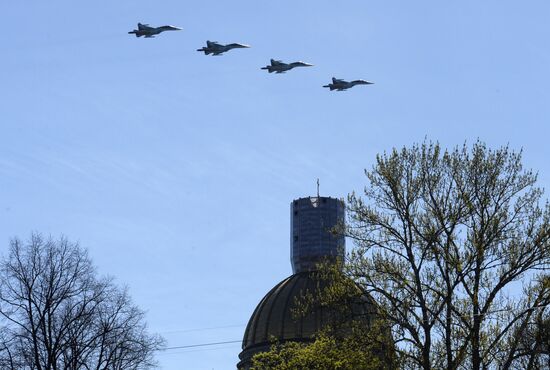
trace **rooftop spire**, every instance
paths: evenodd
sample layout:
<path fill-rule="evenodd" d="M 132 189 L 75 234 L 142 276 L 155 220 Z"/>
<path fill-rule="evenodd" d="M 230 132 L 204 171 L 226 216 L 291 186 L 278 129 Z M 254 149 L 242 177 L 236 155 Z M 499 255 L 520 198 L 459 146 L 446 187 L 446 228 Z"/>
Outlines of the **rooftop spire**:
<path fill-rule="evenodd" d="M 320 196 L 319 189 L 320 185 L 319 178 L 317 178 L 317 198 L 321 197 Z"/>

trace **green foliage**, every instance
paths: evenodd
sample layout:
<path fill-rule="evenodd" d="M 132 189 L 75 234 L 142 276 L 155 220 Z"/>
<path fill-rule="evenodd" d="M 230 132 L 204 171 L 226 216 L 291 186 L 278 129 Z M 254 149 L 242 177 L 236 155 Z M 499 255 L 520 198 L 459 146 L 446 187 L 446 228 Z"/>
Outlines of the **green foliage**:
<path fill-rule="evenodd" d="M 324 370 L 328 369 L 341 370 L 374 370 L 395 369 L 394 365 L 387 357 L 380 355 L 388 344 L 384 335 L 352 335 L 341 338 L 325 333 L 320 333 L 313 343 L 306 343 L 289 342 L 282 344 L 274 344 L 269 352 L 260 353 L 254 356 L 251 370 L 266 370 L 270 369 L 285 370 Z"/>

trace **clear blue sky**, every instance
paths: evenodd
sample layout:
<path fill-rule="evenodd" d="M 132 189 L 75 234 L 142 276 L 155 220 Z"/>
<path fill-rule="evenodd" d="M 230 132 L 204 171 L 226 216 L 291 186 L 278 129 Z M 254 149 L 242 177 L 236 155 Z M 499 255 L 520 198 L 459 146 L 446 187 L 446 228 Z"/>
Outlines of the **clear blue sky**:
<path fill-rule="evenodd" d="M 315 194 L 315 179 L 321 178 L 321 194 L 341 197 L 364 186 L 363 169 L 372 167 L 376 153 L 429 138 L 449 147 L 479 138 L 492 146 L 509 145 L 524 150 L 524 164 L 540 172 L 540 186 L 550 186 L 550 70 L 550 3 L 546 0 L 523 2 L 509 0 L 473 1 L 231 1 L 27 1 L 1 1 L 2 18 L 0 75 L 0 253 L 5 253 L 11 236 L 27 237 L 32 230 L 56 236 L 63 234 L 87 247 L 101 274 L 114 275 L 119 283 L 128 285 L 135 300 L 146 311 L 151 330 L 163 334 L 172 346 L 241 339 L 244 327 L 257 303 L 271 287 L 291 273 L 289 258 L 289 204 L 293 198 Z M 162 353 L 158 357 L 163 370 L 233 369 L 241 345 L 230 345 Z M 195 51 L 207 40 L 249 43 L 253 48 L 233 51 L 221 57 L 207 57 Z M 137 39 L 128 33 L 138 21 L 154 25 L 171 24 L 182 27 L 183 31 L 162 34 L 154 39 Z M 272 58 L 313 63 L 315 67 L 294 70 L 279 76 L 259 70 Z M 349 79 L 364 78 L 376 83 L 333 94 L 320 87 L 333 77 Z"/>

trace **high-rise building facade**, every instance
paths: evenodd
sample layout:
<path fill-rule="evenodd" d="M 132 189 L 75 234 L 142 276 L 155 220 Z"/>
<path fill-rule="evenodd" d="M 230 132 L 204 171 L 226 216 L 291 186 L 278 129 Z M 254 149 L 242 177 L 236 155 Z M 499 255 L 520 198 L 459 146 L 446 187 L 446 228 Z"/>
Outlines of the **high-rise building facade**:
<path fill-rule="evenodd" d="M 294 200 L 291 204 L 291 231 L 290 239 L 291 249 L 291 261 L 293 273 L 304 271 L 312 271 L 316 269 L 318 264 L 328 260 L 333 261 L 338 258 L 343 259 L 345 252 L 345 236 L 340 232 L 345 220 L 345 203 L 338 199 L 327 197 L 308 197 Z"/>

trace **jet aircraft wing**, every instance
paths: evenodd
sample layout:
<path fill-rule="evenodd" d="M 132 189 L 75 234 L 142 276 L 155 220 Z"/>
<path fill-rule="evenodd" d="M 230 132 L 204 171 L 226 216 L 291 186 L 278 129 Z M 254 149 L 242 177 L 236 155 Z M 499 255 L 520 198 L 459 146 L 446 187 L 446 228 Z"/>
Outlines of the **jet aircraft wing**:
<path fill-rule="evenodd" d="M 284 64 L 281 60 L 277 60 L 271 59 L 271 65 L 274 66 L 282 65 Z"/>

